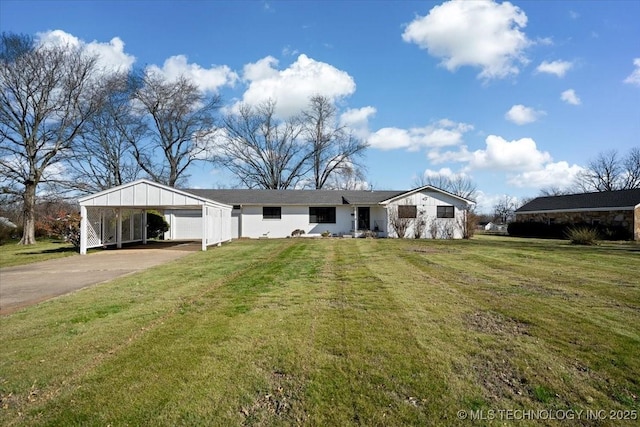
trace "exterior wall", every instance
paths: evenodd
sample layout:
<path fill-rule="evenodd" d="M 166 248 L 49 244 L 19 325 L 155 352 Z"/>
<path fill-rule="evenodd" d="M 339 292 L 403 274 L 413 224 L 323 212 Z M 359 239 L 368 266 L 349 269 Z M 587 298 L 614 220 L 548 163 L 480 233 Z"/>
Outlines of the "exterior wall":
<path fill-rule="evenodd" d="M 202 208 L 197 209 L 181 209 L 165 210 L 164 217 L 170 227 L 164 236 L 165 240 L 201 240 L 203 236 Z M 233 235 L 231 213 L 231 209 L 214 206 L 206 206 L 207 218 L 207 235 L 205 238 L 208 245 L 230 240 Z"/>
<path fill-rule="evenodd" d="M 164 213 L 164 217 L 169 225 L 169 229 L 164 235 L 164 240 L 198 240 L 202 238 L 202 218 L 201 209 L 196 210 L 166 210 Z"/>
<path fill-rule="evenodd" d="M 379 237 L 387 237 L 388 235 L 387 208 L 382 206 L 371 206 L 370 211 L 371 227 L 372 231 L 377 231 Z"/>
<path fill-rule="evenodd" d="M 281 206 L 281 219 L 263 219 L 263 211 L 262 206 L 243 206 L 239 221 L 240 236 L 248 238 L 280 238 L 289 237 L 294 230 L 301 229 L 305 231 L 305 235 L 321 235 L 323 232 L 328 231 L 333 234 L 346 234 L 353 230 L 353 206 L 336 206 L 336 224 L 314 223 L 309 222 L 309 206 L 289 206 Z"/>
<path fill-rule="evenodd" d="M 393 201 L 389 206 L 387 221 L 389 229 L 388 232 L 389 237 L 398 238 L 397 234 L 391 225 L 390 216 L 395 209 L 400 205 L 416 205 L 418 218 L 412 220 L 405 235 L 407 237 L 415 237 L 415 221 L 421 218 L 424 222 L 424 229 L 421 233 L 420 238 L 453 238 L 458 239 L 463 238 L 463 230 L 461 226 L 464 220 L 465 210 L 468 207 L 466 203 L 448 195 L 437 192 L 421 191 Z M 454 218 L 437 218 L 437 206 L 455 206 Z"/>
<path fill-rule="evenodd" d="M 531 213 L 516 213 L 516 221 L 525 222 L 544 222 L 548 223 L 551 221 L 561 224 L 584 223 L 592 223 L 597 222 L 604 225 L 617 226 L 621 226 L 627 228 L 634 236 L 635 240 L 640 240 L 640 207 L 636 207 L 635 210 L 594 211 L 555 212 Z"/>

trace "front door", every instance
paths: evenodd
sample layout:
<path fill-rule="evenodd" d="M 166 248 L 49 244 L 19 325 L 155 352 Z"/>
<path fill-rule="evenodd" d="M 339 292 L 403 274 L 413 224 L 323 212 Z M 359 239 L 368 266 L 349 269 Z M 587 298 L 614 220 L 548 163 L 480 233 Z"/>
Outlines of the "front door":
<path fill-rule="evenodd" d="M 358 207 L 357 209 L 358 221 L 358 230 L 370 230 L 370 207 Z"/>

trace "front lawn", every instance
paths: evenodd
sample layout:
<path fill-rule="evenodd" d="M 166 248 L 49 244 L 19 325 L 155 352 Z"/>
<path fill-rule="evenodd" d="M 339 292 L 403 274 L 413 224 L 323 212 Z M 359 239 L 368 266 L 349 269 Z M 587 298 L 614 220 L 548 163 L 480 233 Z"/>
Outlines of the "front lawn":
<path fill-rule="evenodd" d="M 542 425 L 635 425 L 636 421 L 614 421 L 602 418 L 611 414 L 638 418 L 640 407 L 640 246 L 632 243 L 582 247 L 564 242 L 484 236 L 470 241 L 436 241 L 344 239 L 296 239 L 239 241 L 189 256 L 163 266 L 97 286 L 0 318 L 0 423 L 4 425 L 337 425 L 484 425 L 489 424 L 540 425 L 540 420 L 520 420 L 525 411 L 535 417 L 574 413 L 572 420 L 543 420 Z"/>
<path fill-rule="evenodd" d="M 69 256 L 78 253 L 78 249 L 71 244 L 59 240 L 43 238 L 33 245 L 18 245 L 18 240 L 10 240 L 0 245 L 0 268 L 13 266 Z"/>

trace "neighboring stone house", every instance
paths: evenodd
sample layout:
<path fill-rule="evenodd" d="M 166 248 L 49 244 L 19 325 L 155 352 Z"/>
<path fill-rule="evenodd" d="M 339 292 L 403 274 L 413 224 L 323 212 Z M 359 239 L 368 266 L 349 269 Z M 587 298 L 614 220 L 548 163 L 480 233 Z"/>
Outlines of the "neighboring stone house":
<path fill-rule="evenodd" d="M 543 222 L 549 224 L 574 224 L 583 223 L 608 226 L 619 226 L 624 227 L 633 234 L 635 240 L 640 240 L 640 189 L 624 190 L 539 197 L 527 203 L 515 211 L 517 222 Z"/>

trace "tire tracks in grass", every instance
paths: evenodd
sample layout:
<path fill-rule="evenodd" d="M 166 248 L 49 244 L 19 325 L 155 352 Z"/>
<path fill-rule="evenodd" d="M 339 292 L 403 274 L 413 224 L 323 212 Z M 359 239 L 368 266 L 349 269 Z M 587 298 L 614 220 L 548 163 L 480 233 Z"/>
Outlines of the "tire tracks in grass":
<path fill-rule="evenodd" d="M 90 362 L 79 368 L 74 370 L 73 374 L 63 379 L 57 384 L 49 384 L 45 390 L 38 390 L 38 399 L 32 399 L 33 390 L 27 391 L 25 396 L 14 395 L 13 406 L 17 406 L 17 412 L 28 410 L 32 402 L 41 408 L 61 395 L 70 392 L 79 387 L 85 377 L 100 366 L 115 358 L 125 350 L 166 323 L 179 314 L 184 307 L 194 305 L 208 294 L 234 281 L 279 257 L 292 246 L 294 242 L 282 240 L 278 248 L 270 251 L 266 257 L 247 258 L 248 263 L 237 270 L 215 280 L 187 300 L 180 300 L 171 308 L 158 317 L 139 327 L 132 333 L 110 348 L 95 355 Z M 20 423 L 24 421 L 17 417 L 16 422 Z"/>

